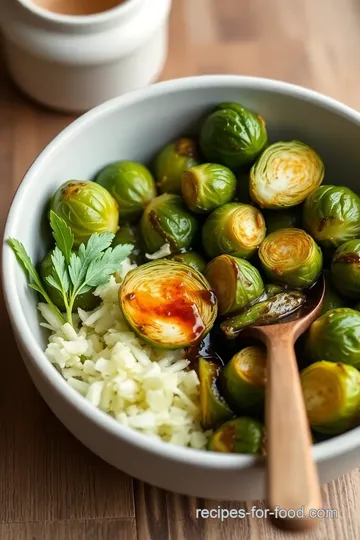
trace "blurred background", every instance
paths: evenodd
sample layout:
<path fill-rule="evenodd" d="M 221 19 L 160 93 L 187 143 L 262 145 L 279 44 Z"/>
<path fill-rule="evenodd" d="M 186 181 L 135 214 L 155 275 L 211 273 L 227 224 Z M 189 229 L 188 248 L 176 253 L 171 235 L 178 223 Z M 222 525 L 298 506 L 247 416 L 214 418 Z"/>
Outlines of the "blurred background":
<path fill-rule="evenodd" d="M 195 508 L 217 507 L 218 503 L 199 501 L 163 492 L 132 479 L 108 466 L 80 445 L 51 414 L 28 378 L 14 343 L 3 303 L 0 298 L 2 359 L 0 407 L 0 540 L 122 540 L 145 539 L 210 540 L 242 538 L 246 540 L 291 538 L 271 529 L 264 522 L 255 520 L 200 521 L 195 518 Z M 160 80 L 203 74 L 244 74 L 280 79 L 312 88 L 342 101 L 355 108 L 360 108 L 360 0 L 193 0 L 173 0 L 170 22 L 170 38 L 168 58 Z M 30 101 L 19 92 L 8 76 L 4 61 L 0 55 L 0 227 L 2 231 L 13 195 L 28 167 L 48 142 L 76 117 L 52 112 Z M 315 540 L 360 540 L 357 505 L 359 496 L 360 470 L 323 488 L 324 505 L 328 508 L 339 508 L 339 520 L 321 523 L 321 530 L 305 537 Z M 221 503 L 228 508 L 241 506 Z"/>

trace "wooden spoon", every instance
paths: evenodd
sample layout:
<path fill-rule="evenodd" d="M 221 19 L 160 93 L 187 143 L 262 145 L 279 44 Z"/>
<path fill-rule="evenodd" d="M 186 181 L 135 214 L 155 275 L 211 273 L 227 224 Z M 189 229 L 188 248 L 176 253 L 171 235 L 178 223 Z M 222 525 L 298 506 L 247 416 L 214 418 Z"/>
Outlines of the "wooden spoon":
<path fill-rule="evenodd" d="M 302 511 L 305 517 L 311 509 L 320 509 L 322 503 L 317 470 L 312 458 L 312 440 L 301 387 L 299 373 L 294 349 L 294 345 L 299 336 L 306 331 L 314 320 L 319 316 L 323 302 L 325 290 L 324 278 L 322 276 L 312 290 L 310 307 L 301 318 L 282 323 L 260 326 L 253 326 L 249 328 L 251 335 L 259 339 L 266 345 L 268 354 L 268 376 L 265 409 L 265 422 L 267 434 L 267 487 L 268 509 L 276 514 L 271 519 L 278 528 L 297 530 L 307 530 L 317 525 L 318 519 L 294 518 L 278 515 L 276 508 L 281 509 L 281 515 L 290 509 Z"/>

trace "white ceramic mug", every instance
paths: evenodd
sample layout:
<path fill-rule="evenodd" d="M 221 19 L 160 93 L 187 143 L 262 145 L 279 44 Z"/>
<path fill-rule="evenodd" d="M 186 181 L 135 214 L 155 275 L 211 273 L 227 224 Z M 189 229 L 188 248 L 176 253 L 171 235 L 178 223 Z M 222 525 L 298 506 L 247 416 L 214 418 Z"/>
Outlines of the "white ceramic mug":
<path fill-rule="evenodd" d="M 1 0 L 0 13 L 0 24 L 5 40 L 5 53 L 9 70 L 16 84 L 30 97 L 48 107 L 69 112 L 83 112 L 103 102 L 127 92 L 147 85 L 156 80 L 160 74 L 167 56 L 168 38 L 168 22 L 171 0 L 125 0 L 112 9 L 91 15 L 65 15 L 46 10 L 36 5 L 35 0 Z"/>

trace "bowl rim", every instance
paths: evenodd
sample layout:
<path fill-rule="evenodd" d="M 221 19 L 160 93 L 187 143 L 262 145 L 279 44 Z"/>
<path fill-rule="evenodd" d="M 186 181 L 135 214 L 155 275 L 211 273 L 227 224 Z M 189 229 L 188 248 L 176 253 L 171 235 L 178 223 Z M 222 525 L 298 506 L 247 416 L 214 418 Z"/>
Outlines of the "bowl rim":
<path fill-rule="evenodd" d="M 229 88 L 254 88 L 258 90 L 270 91 L 289 96 L 318 105 L 350 120 L 360 125 L 360 113 L 339 101 L 311 89 L 290 83 L 268 78 L 237 75 L 201 75 L 163 81 L 112 99 L 92 109 L 79 117 L 62 130 L 38 155 L 25 174 L 13 197 L 6 221 L 3 237 L 1 274 L 6 308 L 15 335 L 19 344 L 30 361 L 46 380 L 47 384 L 83 416 L 111 435 L 149 453 L 167 460 L 207 469 L 227 470 L 236 468 L 241 469 L 264 467 L 264 457 L 234 454 L 224 454 L 173 445 L 162 441 L 155 440 L 131 428 L 118 423 L 111 416 L 97 408 L 71 387 L 50 362 L 29 328 L 18 297 L 16 283 L 12 278 L 16 261 L 12 251 L 6 242 L 7 238 L 16 236 L 21 214 L 21 208 L 27 198 L 27 194 L 37 174 L 37 170 L 60 145 L 67 144 L 85 125 L 96 122 L 98 118 L 112 110 L 125 108 L 130 105 L 156 96 L 188 90 L 199 90 L 212 86 L 222 86 Z M 316 444 L 312 449 L 314 460 L 319 463 L 336 457 L 360 447 L 360 426 L 346 433 Z"/>

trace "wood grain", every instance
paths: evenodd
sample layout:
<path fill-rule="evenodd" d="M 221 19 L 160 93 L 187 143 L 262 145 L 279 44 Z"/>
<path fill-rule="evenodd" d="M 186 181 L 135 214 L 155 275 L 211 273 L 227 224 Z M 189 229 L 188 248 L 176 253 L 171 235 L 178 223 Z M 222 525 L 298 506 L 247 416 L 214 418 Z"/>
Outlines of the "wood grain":
<path fill-rule="evenodd" d="M 131 479 L 95 457 L 66 431 L 48 409 L 34 388 L 23 366 L 12 337 L 2 300 L 0 306 L 2 357 L 0 404 L 0 540 L 7 540 L 179 540 L 261 540 L 290 540 L 291 535 L 271 528 L 268 522 L 261 519 L 204 519 L 196 516 L 197 509 L 238 509 L 264 508 L 264 503 L 257 501 L 248 504 L 198 500 L 165 492 Z M 360 50 L 360 4 L 355 0 L 271 0 L 174 0 L 171 16 L 170 49 L 162 79 L 213 73 L 230 73 L 256 75 L 281 79 L 313 88 L 360 109 L 360 77 L 359 72 Z M 0 226 L 2 231 L 10 202 L 23 175 L 42 148 L 64 127 L 72 121 L 72 117 L 45 110 L 25 99 L 8 78 L 2 65 L 0 73 Z M 323 520 L 318 530 L 295 536 L 300 540 L 360 540 L 360 516 L 359 499 L 360 469 L 321 488 L 324 507 L 338 510 L 340 516 L 335 520 Z"/>

